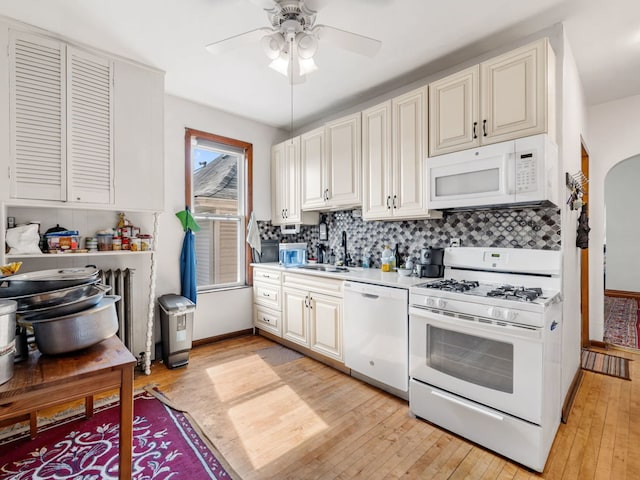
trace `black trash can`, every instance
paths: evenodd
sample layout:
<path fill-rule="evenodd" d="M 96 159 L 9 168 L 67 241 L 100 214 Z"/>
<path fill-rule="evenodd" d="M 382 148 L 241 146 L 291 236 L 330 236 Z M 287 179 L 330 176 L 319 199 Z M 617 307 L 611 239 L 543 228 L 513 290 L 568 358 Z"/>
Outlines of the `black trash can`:
<path fill-rule="evenodd" d="M 196 306 L 192 301 L 180 295 L 174 294 L 166 294 L 158 298 L 160 308 L 163 360 L 167 368 L 174 368 L 187 365 L 189 360 L 189 354 L 192 344 L 193 318 Z"/>

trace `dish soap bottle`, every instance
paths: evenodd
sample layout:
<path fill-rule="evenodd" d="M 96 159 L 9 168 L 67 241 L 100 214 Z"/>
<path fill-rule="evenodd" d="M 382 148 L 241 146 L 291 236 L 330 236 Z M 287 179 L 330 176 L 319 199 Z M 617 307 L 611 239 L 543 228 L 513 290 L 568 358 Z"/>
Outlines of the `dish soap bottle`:
<path fill-rule="evenodd" d="M 369 250 L 370 249 L 366 248 L 363 250 L 362 259 L 362 268 L 370 268 L 370 255 Z"/>
<path fill-rule="evenodd" d="M 393 254 L 391 250 L 388 245 L 385 245 L 384 249 L 382 253 L 382 261 L 381 270 L 384 272 L 390 272 L 391 270 L 391 266 Z"/>

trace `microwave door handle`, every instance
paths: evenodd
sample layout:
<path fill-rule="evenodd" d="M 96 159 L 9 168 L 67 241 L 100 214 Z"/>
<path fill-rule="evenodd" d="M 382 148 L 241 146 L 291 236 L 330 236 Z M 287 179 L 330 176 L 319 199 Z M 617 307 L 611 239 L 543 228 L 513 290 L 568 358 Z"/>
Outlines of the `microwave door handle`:
<path fill-rule="evenodd" d="M 509 195 L 515 195 L 516 191 L 515 187 L 516 169 L 516 157 L 515 153 L 508 153 L 506 156 L 506 163 L 504 171 L 504 177 L 503 179 L 505 187 L 505 193 Z"/>

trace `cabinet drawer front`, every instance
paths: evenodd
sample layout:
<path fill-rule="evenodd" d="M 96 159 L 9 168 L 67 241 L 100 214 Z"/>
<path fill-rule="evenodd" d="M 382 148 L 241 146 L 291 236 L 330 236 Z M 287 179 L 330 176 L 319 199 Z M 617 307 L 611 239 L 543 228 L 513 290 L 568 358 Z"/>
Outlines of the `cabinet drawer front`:
<path fill-rule="evenodd" d="M 343 297 L 343 279 L 326 278 L 314 275 L 296 274 L 285 272 L 283 274 L 283 286 L 293 287 L 300 289 L 307 289 L 333 296 Z"/>
<path fill-rule="evenodd" d="M 281 272 L 274 270 L 262 269 L 258 268 L 254 268 L 253 276 L 254 282 L 260 282 L 279 283 L 281 279 Z"/>
<path fill-rule="evenodd" d="M 256 283 L 253 288 L 254 298 L 254 303 L 278 310 L 281 310 L 281 291 L 279 286 L 272 285 L 270 284 Z"/>
<path fill-rule="evenodd" d="M 258 305 L 254 304 L 253 313 L 253 318 L 254 326 L 279 336 L 282 335 L 281 312 Z"/>

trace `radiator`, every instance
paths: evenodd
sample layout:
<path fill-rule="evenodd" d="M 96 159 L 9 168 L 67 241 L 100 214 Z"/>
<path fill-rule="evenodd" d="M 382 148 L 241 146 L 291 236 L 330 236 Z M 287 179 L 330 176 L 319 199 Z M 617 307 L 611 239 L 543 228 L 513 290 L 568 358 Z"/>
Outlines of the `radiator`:
<path fill-rule="evenodd" d="M 111 287 L 109 294 L 121 296 L 121 300 L 115 304 L 117 316 L 119 324 L 118 336 L 126 347 L 131 351 L 133 347 L 133 317 L 132 313 L 133 305 L 133 280 L 135 269 L 126 268 L 124 269 L 118 269 L 100 270 L 99 275 L 102 283 Z"/>

